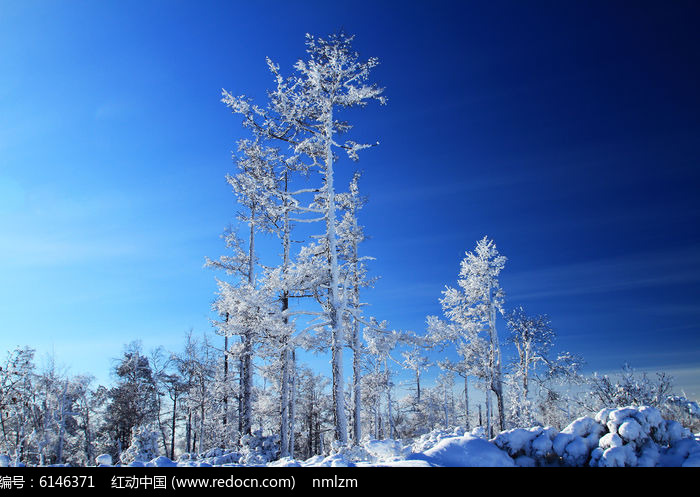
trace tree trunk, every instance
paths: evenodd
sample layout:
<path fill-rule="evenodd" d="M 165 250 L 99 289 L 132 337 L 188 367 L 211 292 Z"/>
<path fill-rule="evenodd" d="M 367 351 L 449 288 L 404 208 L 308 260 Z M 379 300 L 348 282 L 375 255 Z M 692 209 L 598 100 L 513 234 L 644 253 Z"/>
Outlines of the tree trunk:
<path fill-rule="evenodd" d="M 343 325 L 343 303 L 339 294 L 339 272 L 337 248 L 336 217 L 336 206 L 334 186 L 334 170 L 332 146 L 333 136 L 333 116 L 332 103 L 330 103 L 325 115 L 324 124 L 325 158 L 325 186 L 327 195 L 326 232 L 329 253 L 330 271 L 329 310 L 329 320 L 332 331 L 332 373 L 335 434 L 335 439 L 343 445 L 347 445 L 348 437 L 345 407 L 343 360 L 344 334 Z"/>
<path fill-rule="evenodd" d="M 290 418 L 289 449 L 289 456 L 294 459 L 295 453 L 295 431 L 296 409 L 296 355 L 294 350 L 292 348 L 291 353 L 290 389 L 290 401 L 289 414 Z"/>
<path fill-rule="evenodd" d="M 354 321 L 353 336 L 353 375 L 354 411 L 353 439 L 354 445 L 359 445 L 361 441 L 361 349 L 359 327 L 357 321 Z"/>
<path fill-rule="evenodd" d="M 470 418 L 469 407 L 468 384 L 468 376 L 465 371 L 464 380 L 464 387 L 465 409 L 465 427 L 468 431 L 470 428 Z"/>
<path fill-rule="evenodd" d="M 226 334 L 224 337 L 224 376 L 223 380 L 224 384 L 223 409 L 223 425 L 226 426 L 228 421 L 228 372 L 229 368 L 228 359 L 228 337 Z M 228 311 L 225 315 L 225 320 L 227 323 L 229 319 L 229 315 Z"/>
<path fill-rule="evenodd" d="M 281 355 L 282 366 L 281 391 L 281 415 L 280 438 L 280 457 L 287 457 L 289 453 L 289 395 L 289 354 L 287 344 L 283 344 Z"/>
<path fill-rule="evenodd" d="M 170 459 L 174 461 L 175 453 L 175 449 L 176 427 L 176 423 L 177 401 L 177 390 L 175 389 L 173 397 L 173 407 L 171 433 L 171 444 Z"/>

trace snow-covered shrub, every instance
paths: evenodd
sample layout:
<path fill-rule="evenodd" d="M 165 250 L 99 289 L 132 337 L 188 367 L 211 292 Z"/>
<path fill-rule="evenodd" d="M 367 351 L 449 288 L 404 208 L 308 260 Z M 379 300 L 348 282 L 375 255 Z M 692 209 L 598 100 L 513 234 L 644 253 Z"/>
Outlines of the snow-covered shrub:
<path fill-rule="evenodd" d="M 389 461 L 398 460 L 405 457 L 410 452 L 410 448 L 404 446 L 400 441 L 388 439 L 390 440 L 372 440 L 366 441 L 363 445 L 364 451 L 370 456 L 369 461 Z"/>
<path fill-rule="evenodd" d="M 690 438 L 685 438 L 675 442 L 670 448 L 662 453 L 659 459 L 659 466 L 674 467 L 700 467 L 700 443 Z"/>
<path fill-rule="evenodd" d="M 178 464 L 174 462 L 165 456 L 160 456 L 146 463 L 146 467 L 174 467 L 178 465 Z"/>
<path fill-rule="evenodd" d="M 492 441 L 496 446 L 505 451 L 515 460 L 518 466 L 535 466 L 548 465 L 555 461 L 557 456 L 554 452 L 553 447 L 553 441 L 558 434 L 557 430 L 551 427 L 535 427 L 528 429 L 516 429 L 505 431 L 496 436 Z"/>
<path fill-rule="evenodd" d="M 113 462 L 112 457 L 111 455 L 107 454 L 99 454 L 95 459 L 96 464 L 99 466 L 111 466 Z"/>
<path fill-rule="evenodd" d="M 357 446 L 340 445 L 335 442 L 331 445 L 330 453 L 327 457 L 314 462 L 323 466 L 353 466 L 358 464 L 369 465 L 377 463 L 383 464 L 395 462 L 405 459 L 411 452 L 410 447 L 405 447 L 400 441 L 391 439 L 383 440 L 364 440 L 361 445 Z M 310 460 L 304 463 L 309 464 Z"/>
<path fill-rule="evenodd" d="M 242 452 L 239 450 L 235 450 L 219 448 L 213 448 L 199 457 L 201 459 L 215 466 L 220 466 L 226 464 L 237 464 L 243 456 Z"/>
<path fill-rule="evenodd" d="M 598 446 L 599 441 L 605 432 L 605 427 L 592 418 L 585 416 L 577 419 L 562 430 L 553 440 L 553 447 L 554 451 L 561 459 L 562 464 L 566 466 L 582 466 L 587 462 L 593 449 Z"/>
<path fill-rule="evenodd" d="M 248 465 L 262 465 L 277 459 L 279 455 L 279 435 L 263 436 L 261 431 L 257 431 L 250 435 L 245 435 L 241 438 L 241 442 L 239 464 Z"/>
<path fill-rule="evenodd" d="M 300 462 L 290 457 L 285 457 L 275 461 L 268 464 L 269 467 L 301 467 L 302 465 Z"/>
<path fill-rule="evenodd" d="M 330 453 L 328 457 L 340 460 L 339 455 L 343 460 L 351 462 L 368 461 L 373 459 L 372 455 L 366 450 L 364 446 L 351 446 L 339 444 L 340 443 L 333 441 L 330 447 Z"/>
<path fill-rule="evenodd" d="M 665 419 L 671 419 L 677 421 L 695 433 L 700 432 L 700 406 L 697 402 L 691 401 L 684 397 L 678 396 L 669 396 L 663 406 L 662 411 Z"/>
<path fill-rule="evenodd" d="M 325 457 L 321 456 L 317 456 L 305 462 L 305 466 L 311 465 L 317 467 L 355 467 L 357 463 L 347 458 L 345 453 L 336 453 Z"/>
<path fill-rule="evenodd" d="M 661 464 L 663 459 L 678 458 L 667 454 L 679 454 L 678 443 L 690 438 L 689 447 L 697 446 L 700 452 L 700 444 L 693 440 L 690 431 L 674 420 L 664 420 L 659 410 L 648 406 L 601 410 L 596 416 L 596 421 L 607 428 L 608 433 L 600 439 L 598 446 L 591 454 L 590 465 L 603 467 L 636 466 L 654 467 Z M 688 458 L 691 453 L 689 448 L 683 457 Z"/>
<path fill-rule="evenodd" d="M 450 431 L 439 429 L 433 430 L 415 439 L 411 447 L 411 451 L 415 453 L 426 451 L 438 444 L 442 439 L 452 437 L 463 436 L 466 430 L 462 427 L 457 427 Z M 475 437 L 482 438 L 484 437 L 485 432 L 482 427 L 478 432 L 473 434 Z"/>
<path fill-rule="evenodd" d="M 559 433 L 552 428 L 515 429 L 503 432 L 492 440 L 495 445 L 508 453 L 519 466 L 541 466 L 548 465 L 614 467 L 625 466 L 692 466 L 700 463 L 700 442 L 694 439 L 691 432 L 673 420 L 664 419 L 658 409 L 647 406 L 603 409 L 593 418 L 585 416 L 577 419 Z"/>
<path fill-rule="evenodd" d="M 144 463 L 153 459 L 159 455 L 159 450 L 158 446 L 159 434 L 151 424 L 141 426 L 132 428 L 131 445 L 119 456 L 122 463 L 130 465 L 134 465 L 140 463 Z"/>
<path fill-rule="evenodd" d="M 238 465 L 242 457 L 242 452 L 238 449 L 233 449 L 213 448 L 201 454 L 193 453 L 184 453 L 179 456 L 177 462 L 177 466 L 190 467 L 200 467 L 203 465 L 215 466 L 232 465 Z M 164 463 L 165 461 L 160 461 Z"/>

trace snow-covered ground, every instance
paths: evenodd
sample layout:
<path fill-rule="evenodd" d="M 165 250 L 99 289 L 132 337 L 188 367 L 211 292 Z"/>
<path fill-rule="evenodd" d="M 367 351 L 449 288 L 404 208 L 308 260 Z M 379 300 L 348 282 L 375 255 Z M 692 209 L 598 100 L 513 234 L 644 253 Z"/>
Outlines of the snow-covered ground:
<path fill-rule="evenodd" d="M 325 456 L 315 456 L 305 461 L 287 458 L 274 461 L 265 461 L 267 447 L 259 446 L 246 452 L 218 450 L 201 455 L 185 454 L 175 462 L 163 456 L 147 461 L 132 461 L 129 466 L 171 467 L 256 466 L 283 467 L 353 467 L 372 466 L 473 467 L 596 466 L 600 467 L 669 466 L 700 467 L 700 439 L 675 421 L 663 419 L 659 411 L 651 406 L 601 410 L 595 417 L 584 417 L 577 419 L 561 431 L 551 428 L 539 427 L 505 431 L 489 441 L 484 437 L 483 430 L 479 428 L 468 433 L 460 428 L 449 431 L 436 430 L 407 443 L 394 440 L 370 440 L 357 447 L 335 447 Z M 100 463 L 109 463 L 106 457 Z"/>

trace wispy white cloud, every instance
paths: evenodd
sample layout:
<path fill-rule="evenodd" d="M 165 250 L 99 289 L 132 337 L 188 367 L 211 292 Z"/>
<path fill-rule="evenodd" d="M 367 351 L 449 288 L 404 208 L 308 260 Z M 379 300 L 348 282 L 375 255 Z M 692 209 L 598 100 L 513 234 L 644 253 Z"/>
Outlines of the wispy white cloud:
<path fill-rule="evenodd" d="M 631 255 L 535 269 L 506 276 L 510 288 L 516 288 L 510 293 L 511 299 L 522 300 L 605 293 L 640 288 L 660 287 L 685 283 L 700 282 L 700 247 L 692 246 L 683 248 L 663 251 L 629 254 Z M 539 288 L 532 288 L 533 280 L 539 283 Z"/>

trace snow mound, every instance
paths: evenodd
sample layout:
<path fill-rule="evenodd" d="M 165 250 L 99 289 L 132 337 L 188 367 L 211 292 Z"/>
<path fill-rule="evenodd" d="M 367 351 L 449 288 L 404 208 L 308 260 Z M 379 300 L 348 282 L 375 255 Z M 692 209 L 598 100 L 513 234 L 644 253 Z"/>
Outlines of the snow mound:
<path fill-rule="evenodd" d="M 462 436 L 466 434 L 465 429 L 461 427 L 455 427 L 452 431 L 437 429 L 422 435 L 414 441 L 410 449 L 413 453 L 423 452 L 435 446 L 443 439 L 448 438 Z M 481 438 L 485 438 L 485 430 L 480 427 L 474 429 L 470 434 L 475 437 Z"/>
<path fill-rule="evenodd" d="M 304 463 L 303 466 L 326 467 L 354 467 L 357 465 L 352 461 L 343 453 L 339 453 L 337 454 L 333 454 L 319 460 L 318 458 L 314 457 Z"/>
<path fill-rule="evenodd" d="M 507 453 L 485 439 L 475 437 L 471 435 L 464 435 L 455 437 L 444 438 L 438 444 L 424 452 L 411 454 L 407 460 L 423 460 L 432 466 L 455 467 L 514 467 L 515 463 Z"/>
<path fill-rule="evenodd" d="M 268 467 L 300 467 L 303 465 L 298 461 L 288 457 L 285 457 L 273 462 L 268 464 Z"/>
<path fill-rule="evenodd" d="M 164 456 L 159 456 L 146 464 L 147 467 L 176 467 L 178 464 L 175 462 Z"/>
<path fill-rule="evenodd" d="M 126 452 L 130 457 L 121 457 L 123 463 L 131 467 L 198 467 L 254 465 L 276 467 L 357 467 L 377 466 L 410 467 L 540 467 L 544 466 L 645 467 L 700 467 L 700 443 L 690 430 L 675 421 L 664 419 L 658 409 L 646 406 L 600 410 L 594 417 L 585 416 L 575 420 L 560 432 L 551 427 L 518 428 L 502 432 L 491 440 L 486 440 L 482 427 L 471 431 L 459 427 L 449 430 L 434 430 L 414 440 L 407 446 L 396 440 L 365 440 L 360 446 L 331 445 L 329 453 L 300 461 L 288 457 L 277 459 L 279 443 L 278 436 L 262 436 L 258 433 L 245 437 L 235 449 L 213 449 L 201 454 L 182 454 L 176 462 L 162 456 L 145 457 L 152 452 L 153 432 L 145 428 L 135 430 L 133 443 Z M 112 465 L 110 455 L 103 454 L 96 458 L 97 465 Z M 15 465 L 9 455 L 0 455 L 0 466 Z"/>

